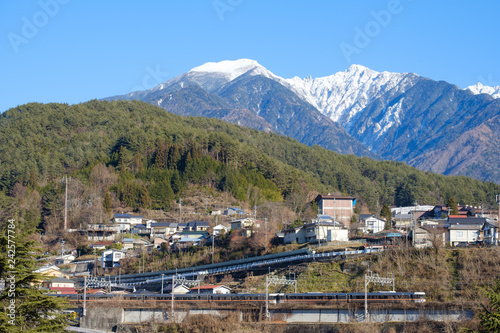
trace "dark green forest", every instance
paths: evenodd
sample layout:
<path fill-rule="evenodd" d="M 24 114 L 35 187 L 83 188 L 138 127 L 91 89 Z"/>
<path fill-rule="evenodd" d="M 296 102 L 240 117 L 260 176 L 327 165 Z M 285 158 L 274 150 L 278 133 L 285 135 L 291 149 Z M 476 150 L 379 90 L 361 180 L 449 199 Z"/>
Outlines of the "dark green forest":
<path fill-rule="evenodd" d="M 174 202 L 191 183 L 230 193 L 237 200 L 253 206 L 266 201 L 285 201 L 292 196 L 300 195 L 304 197 L 311 192 L 351 195 L 357 198 L 359 203 L 374 212 L 384 204 L 391 205 L 436 204 L 445 203 L 452 195 L 458 203 L 495 207 L 494 198 L 500 191 L 500 185 L 461 176 L 445 176 L 417 170 L 401 162 L 380 161 L 335 153 L 317 146 L 309 147 L 286 137 L 245 128 L 214 119 L 176 116 L 152 105 L 136 101 L 120 101 L 108 102 L 94 100 L 78 105 L 30 103 L 9 110 L 0 115 L 0 209 L 3 217 L 13 215 L 31 226 L 40 227 L 60 213 L 61 195 L 63 188 L 61 180 L 64 175 L 70 176 L 83 198 L 78 209 L 85 211 L 86 202 L 103 207 L 109 214 L 111 207 L 111 197 L 123 207 L 165 210 L 170 210 Z M 88 215 L 87 220 L 104 220 L 102 216 Z"/>

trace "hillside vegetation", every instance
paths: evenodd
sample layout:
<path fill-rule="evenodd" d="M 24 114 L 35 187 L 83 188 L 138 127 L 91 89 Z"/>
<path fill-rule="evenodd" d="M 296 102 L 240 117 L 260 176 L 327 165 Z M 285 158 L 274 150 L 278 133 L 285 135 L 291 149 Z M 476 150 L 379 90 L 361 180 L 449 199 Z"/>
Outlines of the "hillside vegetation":
<path fill-rule="evenodd" d="M 169 211 L 176 200 L 194 186 L 204 193 L 227 193 L 234 198 L 233 202 L 253 207 L 268 202 L 284 202 L 296 213 L 300 214 L 315 194 L 329 192 L 356 196 L 359 200 L 358 207 L 375 211 L 385 203 L 390 205 L 431 204 L 443 203 L 451 196 L 461 203 L 493 207 L 495 194 L 500 193 L 500 185 L 464 177 L 450 177 L 419 171 L 400 162 L 380 161 L 339 154 L 316 146 L 309 147 L 287 137 L 257 131 L 213 119 L 176 116 L 154 106 L 136 101 L 100 102 L 95 100 L 76 105 L 56 104 L 27 104 L 6 111 L 0 117 L 0 208 L 3 216 L 15 216 L 33 226 L 56 227 L 62 218 L 62 175 L 71 176 L 72 199 L 69 204 L 72 224 L 76 227 L 82 223 L 106 221 L 112 211 L 147 209 Z"/>

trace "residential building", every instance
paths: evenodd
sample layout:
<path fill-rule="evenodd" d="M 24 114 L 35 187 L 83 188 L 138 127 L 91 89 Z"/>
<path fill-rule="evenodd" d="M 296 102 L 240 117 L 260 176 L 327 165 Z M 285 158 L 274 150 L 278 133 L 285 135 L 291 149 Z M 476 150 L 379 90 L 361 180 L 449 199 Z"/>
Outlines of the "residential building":
<path fill-rule="evenodd" d="M 208 294 L 230 294 L 232 289 L 228 287 L 223 285 L 204 285 L 202 286 L 193 287 L 190 289 L 191 293 Z"/>
<path fill-rule="evenodd" d="M 299 227 L 283 230 L 285 244 L 295 243 L 302 244 L 308 242 L 314 243 L 315 242 L 348 241 L 348 229 L 338 222 L 333 220 L 329 215 L 319 215 L 309 223 Z"/>
<path fill-rule="evenodd" d="M 230 228 L 225 226 L 221 224 L 219 224 L 213 228 L 213 235 L 216 236 L 217 236 L 222 233 L 228 233 L 230 229 Z"/>
<path fill-rule="evenodd" d="M 483 230 L 483 225 L 487 222 L 487 218 L 479 218 L 456 216 L 458 217 L 450 216 L 447 222 L 449 226 L 448 228 L 449 234 L 449 243 L 452 247 L 462 243 L 465 244 L 475 243 L 481 241 L 481 238 Z"/>
<path fill-rule="evenodd" d="M 120 232 L 120 228 L 118 226 L 107 223 L 100 223 L 96 224 L 89 224 L 87 230 L 81 232 L 86 232 L 87 238 L 90 241 L 111 241 L 115 239 L 116 235 Z"/>
<path fill-rule="evenodd" d="M 120 260 L 126 257 L 126 252 L 124 251 L 113 249 L 109 249 L 102 252 L 102 256 L 101 263 L 102 267 L 106 268 L 119 267 L 120 265 Z"/>
<path fill-rule="evenodd" d="M 257 220 L 256 220 L 252 218 L 239 218 L 241 219 L 236 219 L 231 221 L 230 223 L 232 231 L 233 230 L 241 230 L 242 236 L 247 237 L 251 237 L 255 229 L 260 227 L 260 225 Z"/>
<path fill-rule="evenodd" d="M 61 277 L 68 278 L 70 277 L 66 274 L 61 272 L 60 268 L 54 265 L 48 265 L 37 268 L 34 272 L 35 273 L 43 275 L 45 277 Z"/>
<path fill-rule="evenodd" d="M 231 216 L 240 215 L 240 216 L 247 215 L 247 213 L 243 210 L 239 208 L 232 207 L 225 210 L 224 209 L 223 215 L 227 216 Z"/>
<path fill-rule="evenodd" d="M 115 214 L 112 220 L 112 223 L 119 227 L 122 232 L 130 230 L 132 227 L 138 224 L 142 224 L 143 218 L 144 217 L 139 215 L 125 214 Z"/>
<path fill-rule="evenodd" d="M 46 281 L 43 282 L 43 286 L 49 289 L 53 292 L 60 294 L 77 294 L 77 293 L 74 288 L 75 284 L 72 280 L 66 278 L 60 277 L 54 279 Z"/>
<path fill-rule="evenodd" d="M 498 245 L 499 243 L 498 239 L 499 237 L 499 231 L 498 229 L 499 223 L 492 220 L 489 220 L 483 224 L 482 228 L 483 236 L 483 240 L 485 244 L 492 245 Z"/>
<path fill-rule="evenodd" d="M 182 284 L 176 284 L 174 287 L 174 294 L 186 294 L 190 292 L 191 291 L 190 288 Z M 164 285 L 163 289 L 163 293 L 166 294 L 171 294 L 172 289 L 172 285 L 171 283 L 169 284 Z"/>
<path fill-rule="evenodd" d="M 152 223 L 151 226 L 151 232 L 150 236 L 151 238 L 158 237 L 163 237 L 174 234 L 178 231 L 178 223 L 168 222 L 165 222 L 161 223 Z"/>
<path fill-rule="evenodd" d="M 102 242 L 97 242 L 89 246 L 90 248 L 98 250 L 102 250 L 106 249 L 107 246 L 110 246 L 114 243 L 110 241 L 104 241 Z"/>
<path fill-rule="evenodd" d="M 356 198 L 349 196 L 345 196 L 333 195 L 329 194 L 327 195 L 318 195 L 315 199 L 315 201 L 318 205 L 320 215 L 328 215 L 332 217 L 335 221 L 341 222 L 344 226 L 349 227 L 354 211 L 354 207 L 356 203 Z"/>
<path fill-rule="evenodd" d="M 378 218 L 373 214 L 360 214 L 359 216 L 359 220 L 360 224 L 362 227 L 361 228 L 364 233 L 376 233 L 381 231 L 384 230 L 385 226 L 385 221 L 379 218 Z"/>
<path fill-rule="evenodd" d="M 75 256 L 70 254 L 66 254 L 66 255 L 59 256 L 55 258 L 55 264 L 58 265 L 68 264 L 75 260 L 76 258 Z"/>
<path fill-rule="evenodd" d="M 122 242 L 123 247 L 121 247 L 125 250 L 130 250 L 134 248 L 134 243 L 135 239 L 133 238 L 124 238 Z"/>
<path fill-rule="evenodd" d="M 416 221 L 413 214 L 394 214 L 393 216 L 393 220 L 395 229 L 407 231 L 414 228 L 415 226 Z"/>

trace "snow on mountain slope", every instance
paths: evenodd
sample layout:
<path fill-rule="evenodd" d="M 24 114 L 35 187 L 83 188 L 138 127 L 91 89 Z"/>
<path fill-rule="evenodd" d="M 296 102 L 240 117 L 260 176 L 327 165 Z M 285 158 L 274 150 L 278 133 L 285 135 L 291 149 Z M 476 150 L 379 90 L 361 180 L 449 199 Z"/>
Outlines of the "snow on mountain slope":
<path fill-rule="evenodd" d="M 488 94 L 492 96 L 494 98 L 500 98 L 500 86 L 493 87 L 489 86 L 485 86 L 479 82 L 477 84 L 464 88 L 469 90 L 475 94 Z"/>
<path fill-rule="evenodd" d="M 286 84 L 301 97 L 313 105 L 321 112 L 340 124 L 349 131 L 351 128 L 352 122 L 356 117 L 368 104 L 387 93 L 391 90 L 403 92 L 414 84 L 418 76 L 414 74 L 402 73 L 377 72 L 360 65 L 351 65 L 346 71 L 336 73 L 332 75 L 313 79 L 309 77 L 304 79 L 296 77 L 285 80 Z M 387 109 L 390 114 L 386 114 L 382 123 L 377 124 L 378 130 L 384 132 L 395 122 L 398 120 L 398 108 Z"/>
<path fill-rule="evenodd" d="M 271 78 L 276 79 L 277 77 L 272 73 L 258 63 L 257 61 L 249 59 L 241 59 L 232 61 L 228 60 L 215 63 L 216 62 L 209 62 L 197 67 L 193 68 L 188 72 L 211 73 L 217 73 L 223 76 L 225 76 L 228 82 L 248 72 L 249 72 L 253 75 L 262 75 Z"/>

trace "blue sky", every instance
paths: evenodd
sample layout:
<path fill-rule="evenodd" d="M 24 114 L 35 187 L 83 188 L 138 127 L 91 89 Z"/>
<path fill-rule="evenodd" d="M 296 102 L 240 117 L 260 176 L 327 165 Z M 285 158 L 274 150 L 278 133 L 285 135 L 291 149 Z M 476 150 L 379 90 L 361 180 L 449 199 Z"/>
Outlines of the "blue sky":
<path fill-rule="evenodd" d="M 363 65 L 378 71 L 411 72 L 437 80 L 444 80 L 462 87 L 479 82 L 489 85 L 500 85 L 500 19 L 500 1 L 439 1 L 411 0 L 357 1 L 237 0 L 117 1 L 41 0 L 37 1 L 0 1 L 0 42 L 1 56 L 0 111 L 29 102 L 62 102 L 71 104 L 130 92 L 139 88 L 149 88 L 207 62 L 245 58 L 254 59 L 274 73 L 283 77 L 325 76 L 344 70 L 354 63 Z"/>

